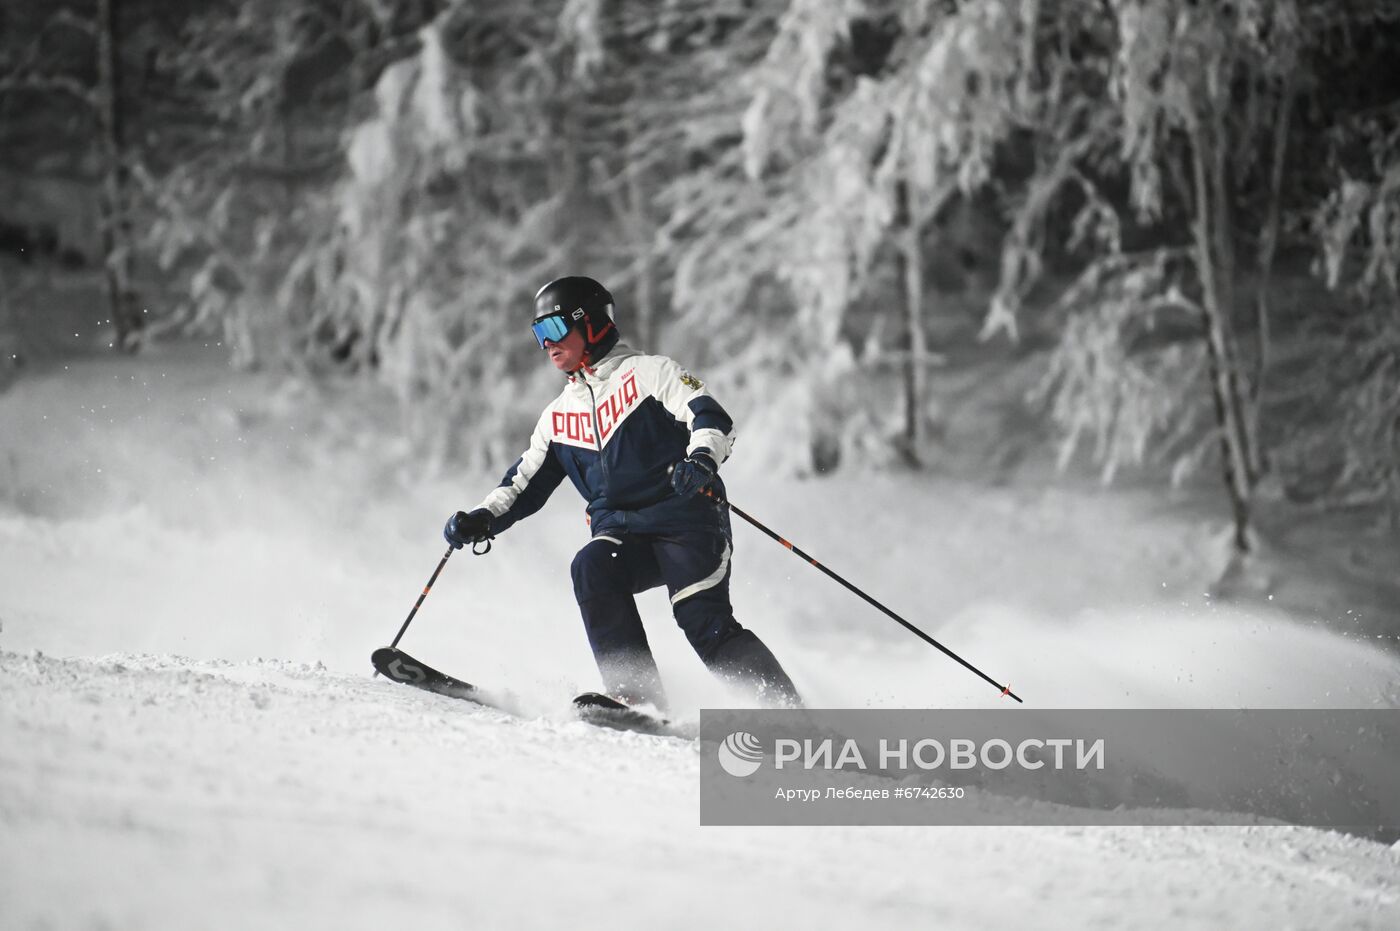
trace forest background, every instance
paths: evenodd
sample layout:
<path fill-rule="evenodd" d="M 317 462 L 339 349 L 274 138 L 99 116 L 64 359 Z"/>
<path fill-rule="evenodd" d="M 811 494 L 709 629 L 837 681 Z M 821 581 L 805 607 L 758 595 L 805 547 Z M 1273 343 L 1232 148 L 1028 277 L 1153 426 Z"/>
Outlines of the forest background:
<path fill-rule="evenodd" d="M 238 370 L 279 369 L 319 383 L 370 382 L 394 398 L 407 452 L 418 465 L 505 468 L 514 458 L 555 379 L 525 331 L 534 289 L 557 274 L 588 273 L 612 288 L 628 343 L 679 357 L 717 386 L 743 426 L 742 450 L 777 475 L 810 476 L 846 469 L 927 470 L 997 477 L 1049 466 L 1168 485 L 1208 481 L 1225 491 L 1234 569 L 1256 548 L 1259 513 L 1350 514 L 1390 538 L 1400 524 L 1400 3 L 1353 0 L 922 0 L 524 0 L 510 4 L 469 0 L 61 0 L 43 5 L 7 0 L 0 7 L 0 387 L 71 352 L 131 352 L 191 334 L 220 342 Z"/>

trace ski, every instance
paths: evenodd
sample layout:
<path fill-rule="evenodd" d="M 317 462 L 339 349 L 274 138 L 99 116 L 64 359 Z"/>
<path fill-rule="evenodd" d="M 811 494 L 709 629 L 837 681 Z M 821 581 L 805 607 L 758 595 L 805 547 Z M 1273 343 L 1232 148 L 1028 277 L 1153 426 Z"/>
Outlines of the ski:
<path fill-rule="evenodd" d="M 476 685 L 440 672 L 397 648 L 381 647 L 373 652 L 371 659 L 376 670 L 390 680 L 444 696 L 507 711 Z M 586 692 L 573 699 L 573 706 L 580 720 L 597 727 L 661 736 L 695 736 L 671 722 L 626 705 L 601 693 Z"/>
<path fill-rule="evenodd" d="M 445 674 L 412 657 L 401 650 L 391 647 L 381 647 L 373 652 L 371 661 L 378 672 L 393 681 L 423 689 L 438 694 L 487 706 L 495 706 L 477 686 Z"/>
<path fill-rule="evenodd" d="M 604 694 L 596 692 L 586 692 L 574 698 L 573 703 L 580 720 L 593 725 L 617 730 L 664 736 L 684 736 L 683 731 L 666 720 L 629 706 Z"/>

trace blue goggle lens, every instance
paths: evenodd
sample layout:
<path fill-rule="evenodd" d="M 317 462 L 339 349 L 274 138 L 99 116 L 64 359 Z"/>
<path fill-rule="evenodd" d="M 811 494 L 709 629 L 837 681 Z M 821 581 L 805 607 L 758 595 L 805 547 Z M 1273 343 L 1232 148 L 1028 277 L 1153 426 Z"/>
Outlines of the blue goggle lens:
<path fill-rule="evenodd" d="M 566 317 L 560 313 L 535 320 L 532 324 L 532 330 L 540 347 L 544 349 L 545 341 L 560 342 L 568 333 L 571 327 Z"/>

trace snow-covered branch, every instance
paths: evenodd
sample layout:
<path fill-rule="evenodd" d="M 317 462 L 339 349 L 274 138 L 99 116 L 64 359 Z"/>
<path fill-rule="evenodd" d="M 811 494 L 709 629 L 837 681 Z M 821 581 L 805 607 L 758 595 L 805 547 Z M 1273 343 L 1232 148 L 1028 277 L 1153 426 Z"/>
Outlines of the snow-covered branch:
<path fill-rule="evenodd" d="M 15 74 L 0 77 L 0 95 L 19 92 L 54 93 L 65 95 L 91 108 L 96 108 L 98 100 L 96 91 L 93 87 L 67 75 L 48 74 Z"/>

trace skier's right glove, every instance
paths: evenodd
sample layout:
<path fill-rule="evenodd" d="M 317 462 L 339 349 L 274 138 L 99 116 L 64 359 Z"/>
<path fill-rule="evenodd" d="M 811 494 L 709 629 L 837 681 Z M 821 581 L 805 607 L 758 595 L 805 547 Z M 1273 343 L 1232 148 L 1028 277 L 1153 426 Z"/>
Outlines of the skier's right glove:
<path fill-rule="evenodd" d="M 676 494 L 682 497 L 689 497 L 703 490 L 715 477 L 717 466 L 708 449 L 702 447 L 671 467 L 671 483 Z"/>
<path fill-rule="evenodd" d="M 470 513 L 459 511 L 450 517 L 444 528 L 444 538 L 455 549 L 460 549 L 467 545 L 491 539 L 490 528 L 491 511 L 480 507 Z"/>

